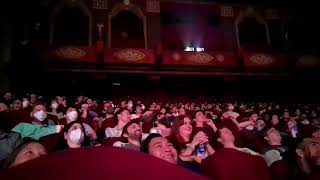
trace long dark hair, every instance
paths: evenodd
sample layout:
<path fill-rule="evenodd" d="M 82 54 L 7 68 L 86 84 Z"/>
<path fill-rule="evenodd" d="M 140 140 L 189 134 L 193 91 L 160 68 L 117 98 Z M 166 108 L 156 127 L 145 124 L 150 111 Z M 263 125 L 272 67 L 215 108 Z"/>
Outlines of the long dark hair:
<path fill-rule="evenodd" d="M 82 131 L 84 135 L 84 139 L 82 143 L 81 142 L 81 147 L 88 146 L 90 145 L 90 142 L 88 137 L 85 132 L 85 129 L 83 125 L 80 121 L 74 121 L 64 126 L 63 131 L 63 136 L 62 134 L 61 138 L 58 143 L 58 148 L 61 150 L 68 149 L 69 147 L 67 143 L 66 139 L 64 139 L 64 133 L 67 133 L 71 127 L 73 125 L 77 123 L 80 124 Z"/>
<path fill-rule="evenodd" d="M 189 142 L 185 142 L 182 137 L 181 137 L 179 128 L 184 124 L 184 120 L 185 118 L 189 118 L 192 124 L 192 122 L 191 117 L 186 115 L 181 115 L 183 116 L 177 116 L 175 120 L 173 122 L 171 129 L 171 133 L 170 137 L 174 139 L 179 143 L 183 143 L 184 144 Z M 191 136 L 190 139 L 191 141 Z"/>

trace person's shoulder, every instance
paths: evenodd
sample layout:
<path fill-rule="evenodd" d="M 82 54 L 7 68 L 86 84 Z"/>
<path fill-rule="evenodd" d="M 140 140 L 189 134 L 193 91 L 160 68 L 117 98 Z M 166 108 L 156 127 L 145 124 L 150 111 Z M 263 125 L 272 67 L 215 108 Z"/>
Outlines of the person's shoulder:
<path fill-rule="evenodd" d="M 124 143 L 120 141 L 115 141 L 117 142 L 113 143 L 113 146 L 116 147 L 121 147 L 125 144 Z"/>

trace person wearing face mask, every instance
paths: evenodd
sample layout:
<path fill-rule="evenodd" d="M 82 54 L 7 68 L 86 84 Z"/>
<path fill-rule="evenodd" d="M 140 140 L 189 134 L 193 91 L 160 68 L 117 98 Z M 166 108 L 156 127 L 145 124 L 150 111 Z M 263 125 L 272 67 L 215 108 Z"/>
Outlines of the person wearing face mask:
<path fill-rule="evenodd" d="M 47 113 L 46 108 L 42 105 L 35 105 L 31 114 L 31 116 L 33 120 L 32 123 L 20 123 L 14 127 L 11 131 L 21 134 L 22 138 L 27 137 L 37 140 L 43 137 L 51 134 L 58 133 L 60 132 L 63 126 L 61 125 L 54 125 L 53 121 L 47 119 Z"/>
<path fill-rule="evenodd" d="M 53 100 L 51 103 L 51 112 L 48 112 L 48 115 L 52 115 L 52 116 L 56 117 L 57 121 L 58 120 L 63 118 L 63 114 L 62 112 L 58 112 L 57 110 L 59 106 L 59 105 L 56 100 Z"/>
<path fill-rule="evenodd" d="M 63 150 L 64 149 L 74 148 L 78 148 L 86 146 L 89 146 L 89 140 L 85 133 L 85 131 L 84 127 L 81 122 L 77 121 L 73 121 L 63 127 L 63 140 L 62 138 L 59 142 L 59 149 Z"/>

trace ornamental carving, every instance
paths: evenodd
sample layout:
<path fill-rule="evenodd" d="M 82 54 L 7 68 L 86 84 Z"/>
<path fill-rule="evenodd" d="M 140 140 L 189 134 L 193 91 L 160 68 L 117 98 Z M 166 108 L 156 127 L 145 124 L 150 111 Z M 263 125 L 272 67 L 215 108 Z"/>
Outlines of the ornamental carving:
<path fill-rule="evenodd" d="M 60 57 L 73 59 L 76 58 L 80 58 L 84 57 L 87 53 L 81 49 L 80 48 L 72 47 L 62 47 L 58 49 L 53 52 L 58 56 Z"/>
<path fill-rule="evenodd" d="M 186 56 L 186 59 L 191 62 L 198 63 L 207 63 L 213 60 L 215 58 L 209 54 L 201 52 L 196 52 L 198 53 L 193 53 Z"/>
<path fill-rule="evenodd" d="M 145 59 L 145 54 L 139 51 L 140 50 L 130 49 L 125 49 L 118 51 L 114 53 L 114 57 L 118 58 L 117 59 L 129 62 L 134 62 L 141 61 Z"/>
<path fill-rule="evenodd" d="M 257 54 L 255 55 L 254 55 L 249 58 L 250 60 L 251 61 L 255 63 L 255 64 L 262 65 L 272 64 L 274 62 L 274 58 L 270 56 L 262 54 Z"/>

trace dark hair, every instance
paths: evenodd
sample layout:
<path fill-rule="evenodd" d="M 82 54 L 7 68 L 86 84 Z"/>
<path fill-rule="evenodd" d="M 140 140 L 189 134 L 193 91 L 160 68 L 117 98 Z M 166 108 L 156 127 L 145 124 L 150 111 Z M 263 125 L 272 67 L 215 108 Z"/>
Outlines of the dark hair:
<path fill-rule="evenodd" d="M 42 144 L 30 138 L 23 138 L 23 142 L 17 146 L 13 152 L 7 157 L 4 163 L 4 168 L 8 168 L 14 163 L 17 156 L 24 148 L 28 145 L 32 143 L 37 143 Z"/>
<path fill-rule="evenodd" d="M 63 129 L 63 133 L 68 133 L 66 132 L 68 132 L 72 125 L 76 124 L 76 123 L 80 124 L 82 131 L 84 135 L 84 139 L 81 145 L 82 146 L 89 146 L 90 144 L 89 138 L 88 137 L 85 132 L 85 129 L 83 125 L 80 121 L 75 121 L 71 122 L 69 124 L 65 125 Z M 58 143 L 58 145 L 59 149 L 63 150 L 64 149 L 68 149 L 69 147 L 65 139 L 64 138 L 64 134 L 63 135 L 62 137 L 61 135 L 61 138 Z"/>
<path fill-rule="evenodd" d="M 196 118 L 196 114 L 199 112 L 203 112 L 201 113 L 206 114 L 201 110 L 196 110 L 193 115 L 193 118 Z"/>
<path fill-rule="evenodd" d="M 128 130 L 127 132 L 129 126 L 133 124 L 138 124 L 139 126 L 138 122 L 134 121 L 130 121 L 130 122 L 126 124 L 123 128 L 122 135 L 121 136 L 125 135 L 123 134 L 128 134 Z"/>
<path fill-rule="evenodd" d="M 180 125 L 181 127 L 184 123 L 184 119 L 187 118 L 189 118 L 191 121 L 192 124 L 192 121 L 190 117 L 191 116 L 183 115 L 181 116 L 177 116 L 173 122 L 171 129 L 171 134 L 170 136 L 175 139 L 180 143 L 186 143 L 188 142 L 184 142 L 184 141 L 180 135 L 180 130 L 179 132 Z"/>
<path fill-rule="evenodd" d="M 122 113 L 123 111 L 127 111 L 130 112 L 128 109 L 124 108 L 120 108 L 119 110 L 115 112 L 115 119 L 118 124 L 119 118 L 118 120 L 118 115 Z"/>
<path fill-rule="evenodd" d="M 158 137 L 163 137 L 159 134 L 155 133 L 151 133 L 145 140 L 141 146 L 140 151 L 145 153 L 149 153 L 149 145 L 152 139 Z"/>

